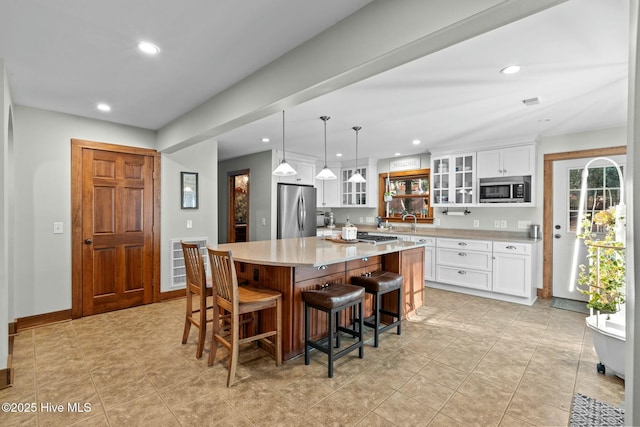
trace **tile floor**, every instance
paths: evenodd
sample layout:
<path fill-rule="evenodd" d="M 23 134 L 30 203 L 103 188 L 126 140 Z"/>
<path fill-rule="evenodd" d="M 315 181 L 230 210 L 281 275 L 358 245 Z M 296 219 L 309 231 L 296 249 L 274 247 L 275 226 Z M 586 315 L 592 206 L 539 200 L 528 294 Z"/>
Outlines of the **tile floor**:
<path fill-rule="evenodd" d="M 102 426 L 168 425 L 299 426 L 566 426 L 574 391 L 620 406 L 624 399 L 624 383 L 619 378 L 595 373 L 596 356 L 582 314 L 551 308 L 547 299 L 528 307 L 426 288 L 426 306 L 404 324 L 401 337 L 386 331 L 377 350 L 367 345 L 363 361 L 354 352 L 337 362 L 333 379 L 326 378 L 326 356 L 316 352 L 309 367 L 299 357 L 279 367 L 259 350 L 244 350 L 238 374 L 243 379 L 230 389 L 225 388 L 227 370 L 223 363 L 207 367 L 207 350 L 202 360 L 195 359 L 195 333 L 193 329 L 188 344 L 181 344 L 185 300 L 165 302 L 22 331 L 16 338 L 14 354 L 15 386 L 0 391 L 0 402 L 35 403 L 36 413 L 0 413 L 0 425 L 56 426 L 65 425 Z M 90 412 L 69 412 L 68 403 L 90 404 Z M 63 404 L 62 413 L 55 405 Z M 225 350 L 217 352 L 224 358 Z"/>

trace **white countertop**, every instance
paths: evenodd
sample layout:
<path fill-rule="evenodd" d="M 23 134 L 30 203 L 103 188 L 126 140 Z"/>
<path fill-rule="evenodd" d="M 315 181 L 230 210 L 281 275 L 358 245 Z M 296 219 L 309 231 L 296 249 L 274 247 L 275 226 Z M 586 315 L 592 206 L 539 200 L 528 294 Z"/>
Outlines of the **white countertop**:
<path fill-rule="evenodd" d="M 220 244 L 212 247 L 219 250 L 231 250 L 235 261 L 264 265 L 283 266 L 299 266 L 314 267 L 390 253 L 411 249 L 426 245 L 419 242 L 399 241 L 375 245 L 370 243 L 339 243 L 320 237 L 299 238 Z"/>

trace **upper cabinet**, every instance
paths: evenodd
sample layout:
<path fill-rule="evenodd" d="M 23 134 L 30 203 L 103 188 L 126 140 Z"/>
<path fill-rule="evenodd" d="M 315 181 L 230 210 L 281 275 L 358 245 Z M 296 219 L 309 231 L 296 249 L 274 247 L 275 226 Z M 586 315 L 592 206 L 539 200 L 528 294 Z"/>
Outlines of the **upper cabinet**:
<path fill-rule="evenodd" d="M 436 157 L 432 157 L 431 164 L 431 198 L 432 206 L 449 206 L 456 205 L 467 206 L 475 203 L 476 173 L 476 153 L 466 153 L 464 154 L 451 155 Z"/>
<path fill-rule="evenodd" d="M 376 162 L 372 160 L 362 159 L 358 163 L 358 168 L 355 167 L 355 163 L 343 163 L 340 176 L 341 202 L 342 207 L 377 207 L 378 185 L 376 171 Z M 367 180 L 363 183 L 354 183 L 347 181 L 355 171 L 357 171 Z"/>
<path fill-rule="evenodd" d="M 535 174 L 535 155 L 534 144 L 481 151 L 477 151 L 477 178 L 489 178 L 519 176 L 527 176 Z"/>
<path fill-rule="evenodd" d="M 282 176 L 278 177 L 278 182 L 309 185 L 315 185 L 315 178 L 316 172 L 315 159 L 311 158 L 307 158 L 294 154 L 287 154 L 286 157 L 289 164 L 297 171 L 297 175 L 287 176 Z M 279 150 L 278 155 L 278 162 L 282 161 L 282 154 Z"/>

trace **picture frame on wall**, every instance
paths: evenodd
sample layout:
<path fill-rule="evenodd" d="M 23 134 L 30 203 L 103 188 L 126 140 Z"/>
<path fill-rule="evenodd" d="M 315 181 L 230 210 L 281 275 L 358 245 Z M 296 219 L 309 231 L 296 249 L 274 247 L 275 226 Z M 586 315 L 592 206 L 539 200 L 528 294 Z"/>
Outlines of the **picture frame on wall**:
<path fill-rule="evenodd" d="M 181 209 L 198 209 L 198 173 L 194 172 L 181 172 Z"/>

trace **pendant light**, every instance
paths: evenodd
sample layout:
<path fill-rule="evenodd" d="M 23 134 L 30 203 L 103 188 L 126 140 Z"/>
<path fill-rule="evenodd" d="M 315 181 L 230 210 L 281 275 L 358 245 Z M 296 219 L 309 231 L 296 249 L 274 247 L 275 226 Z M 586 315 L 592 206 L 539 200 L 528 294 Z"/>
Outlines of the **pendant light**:
<path fill-rule="evenodd" d="M 276 169 L 272 173 L 277 176 L 287 176 L 296 175 L 297 171 L 286 161 L 285 154 L 285 113 L 286 112 L 282 111 L 282 125 L 283 133 L 282 131 L 283 136 L 282 141 L 283 146 L 282 155 L 282 160 Z"/>
<path fill-rule="evenodd" d="M 337 179 L 337 176 L 328 168 L 327 163 L 327 149 L 326 126 L 326 122 L 331 118 L 328 116 L 321 116 L 320 118 L 324 123 L 324 166 L 322 170 L 317 174 L 316 179 L 323 180 L 332 180 Z"/>
<path fill-rule="evenodd" d="M 360 126 L 356 126 L 352 128 L 356 133 L 356 149 L 355 172 L 348 179 L 347 181 L 353 183 L 365 183 L 366 179 L 362 176 L 360 172 L 358 172 L 358 165 L 357 167 L 358 159 L 358 133 L 361 128 Z"/>

